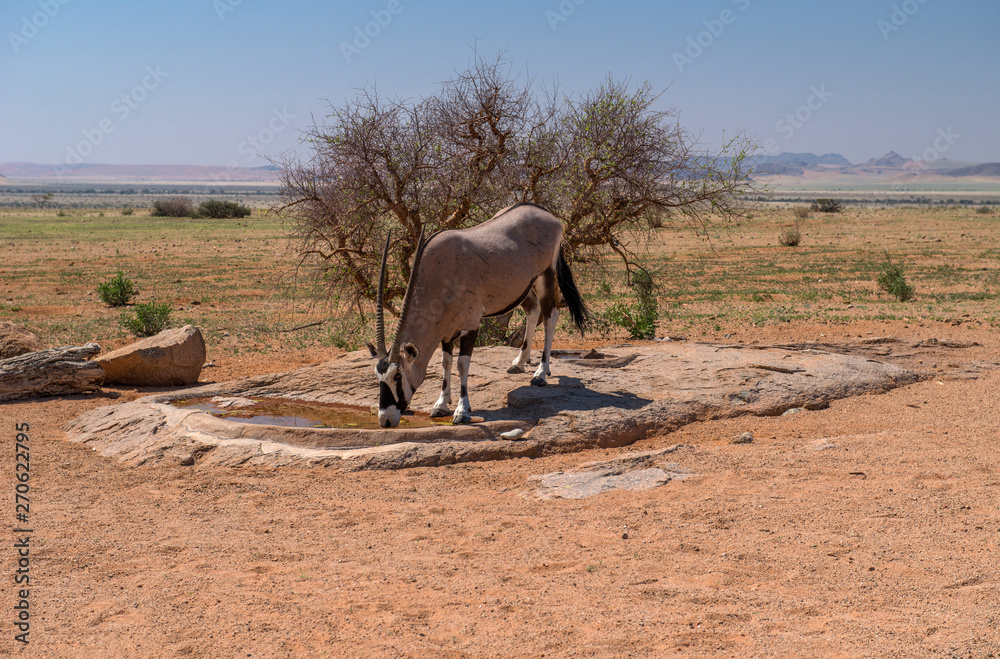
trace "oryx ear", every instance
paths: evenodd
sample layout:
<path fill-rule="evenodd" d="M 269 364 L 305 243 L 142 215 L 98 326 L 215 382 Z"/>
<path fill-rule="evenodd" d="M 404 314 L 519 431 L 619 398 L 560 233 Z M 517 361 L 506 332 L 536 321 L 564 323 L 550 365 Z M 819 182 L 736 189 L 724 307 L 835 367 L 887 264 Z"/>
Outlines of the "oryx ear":
<path fill-rule="evenodd" d="M 405 352 L 408 357 L 411 361 L 415 361 L 419 355 L 419 351 L 413 343 L 407 343 L 402 346 L 402 351 Z"/>
<path fill-rule="evenodd" d="M 377 358 L 378 356 L 377 352 L 375 348 L 371 342 L 368 342 L 364 345 L 369 349 L 371 357 L 373 358 Z"/>

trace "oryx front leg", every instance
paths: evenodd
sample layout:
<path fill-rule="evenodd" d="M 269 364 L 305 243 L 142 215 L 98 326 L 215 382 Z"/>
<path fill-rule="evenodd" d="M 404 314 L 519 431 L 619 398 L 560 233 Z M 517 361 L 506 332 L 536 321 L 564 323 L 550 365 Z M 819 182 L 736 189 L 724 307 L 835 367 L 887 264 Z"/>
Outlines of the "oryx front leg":
<path fill-rule="evenodd" d="M 431 412 L 431 418 L 445 417 L 452 414 L 450 407 L 452 402 L 450 382 L 453 359 L 453 342 L 442 342 L 442 355 L 443 381 L 440 395 Z"/>
<path fill-rule="evenodd" d="M 541 306 L 535 293 L 531 290 L 522 304 L 526 316 L 524 334 L 522 345 L 518 355 L 512 363 L 512 366 L 508 369 L 508 373 L 523 373 L 530 360 L 530 354 L 533 342 L 533 338 L 541 310 Z"/>
<path fill-rule="evenodd" d="M 544 347 L 541 361 L 530 382 L 531 385 L 538 386 L 545 386 L 547 383 L 546 378 L 550 373 L 550 367 L 549 369 L 551 349 L 558 316 L 558 309 L 553 308 L 549 316 L 544 322 L 545 330 Z"/>
<path fill-rule="evenodd" d="M 470 423 L 472 419 L 471 412 L 471 406 L 468 396 L 468 380 L 472 351 L 479 331 L 472 331 L 462 335 L 460 342 L 460 352 L 457 362 L 457 368 L 460 380 L 460 397 L 458 406 L 453 414 L 453 424 L 459 425 Z"/>

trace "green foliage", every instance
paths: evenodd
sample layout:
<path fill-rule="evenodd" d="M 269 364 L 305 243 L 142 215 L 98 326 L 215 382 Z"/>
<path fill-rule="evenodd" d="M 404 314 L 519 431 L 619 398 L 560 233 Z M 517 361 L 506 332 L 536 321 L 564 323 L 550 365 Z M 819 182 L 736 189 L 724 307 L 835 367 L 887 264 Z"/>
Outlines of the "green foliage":
<path fill-rule="evenodd" d="M 476 346 L 508 346 L 519 347 L 523 341 L 524 335 L 524 319 L 523 312 L 519 309 L 509 313 L 495 317 L 484 317 L 481 322 L 476 342 Z"/>
<path fill-rule="evenodd" d="M 655 337 L 657 320 L 659 315 L 654 283 L 647 271 L 641 270 L 632 277 L 632 287 L 635 292 L 635 300 L 620 300 L 603 312 L 603 317 L 605 321 L 618 326 L 629 332 L 629 337 L 633 339 L 651 339 Z"/>
<path fill-rule="evenodd" d="M 808 218 L 810 211 L 810 207 L 803 205 L 797 205 L 791 208 L 794 215 L 797 220 L 803 220 Z"/>
<path fill-rule="evenodd" d="M 915 294 L 915 288 L 907 282 L 902 267 L 893 263 L 887 252 L 880 274 L 876 280 L 880 288 L 892 295 L 899 301 L 904 302 L 913 298 Z"/>
<path fill-rule="evenodd" d="M 115 276 L 98 285 L 97 292 L 101 301 L 113 307 L 119 307 L 128 305 L 134 297 L 138 294 L 138 290 L 133 281 L 125 276 L 124 272 L 119 270 Z"/>
<path fill-rule="evenodd" d="M 976 211 L 977 214 L 988 215 L 992 214 L 994 210 L 988 206 L 984 205 L 977 208 Z"/>
<path fill-rule="evenodd" d="M 208 200 L 200 204 L 197 213 L 198 217 L 203 217 L 220 219 L 231 218 L 241 218 L 249 216 L 252 212 L 250 208 L 236 202 L 216 200 Z"/>
<path fill-rule="evenodd" d="M 134 214 L 134 209 L 130 207 L 126 207 L 121 210 L 121 215 L 124 216 L 130 216 Z"/>
<path fill-rule="evenodd" d="M 137 304 L 131 311 L 123 311 L 119 319 L 119 323 L 122 328 L 140 337 L 152 336 L 166 329 L 170 321 L 171 307 L 170 303 L 162 303 L 150 302 Z"/>
<path fill-rule="evenodd" d="M 816 200 L 810 205 L 810 210 L 814 212 L 835 213 L 842 211 L 842 204 L 837 200 L 830 198 L 821 198 Z"/>
<path fill-rule="evenodd" d="M 194 215 L 194 209 L 193 202 L 187 197 L 178 196 L 170 198 L 158 200 L 154 202 L 151 215 L 159 217 L 190 217 Z"/>

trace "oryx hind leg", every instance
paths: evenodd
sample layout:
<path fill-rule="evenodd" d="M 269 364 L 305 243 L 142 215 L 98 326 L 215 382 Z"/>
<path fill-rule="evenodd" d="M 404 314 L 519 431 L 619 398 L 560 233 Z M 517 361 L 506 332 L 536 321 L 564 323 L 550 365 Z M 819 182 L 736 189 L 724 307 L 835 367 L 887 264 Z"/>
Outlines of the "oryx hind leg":
<path fill-rule="evenodd" d="M 541 306 L 537 296 L 532 289 L 527 295 L 521 305 L 525 313 L 525 324 L 524 335 L 520 351 L 507 372 L 512 373 L 523 373 L 530 360 L 530 354 L 533 342 L 533 338 L 541 310 Z"/>
<path fill-rule="evenodd" d="M 470 423 L 472 419 L 471 412 L 471 407 L 468 396 L 468 377 L 472 353 L 478 333 L 478 329 L 462 334 L 460 341 L 460 353 L 458 359 L 458 370 L 460 381 L 460 397 L 459 404 L 453 415 L 453 424 L 457 425 Z"/>
<path fill-rule="evenodd" d="M 445 417 L 452 414 L 450 407 L 452 402 L 450 382 L 451 378 L 451 371 L 453 360 L 453 342 L 442 342 L 442 353 L 443 381 L 440 395 L 432 410 L 430 415 L 432 418 Z"/>
<path fill-rule="evenodd" d="M 556 284 L 554 268 L 546 272 L 541 279 L 542 285 L 539 294 L 540 312 L 544 325 L 544 346 L 541 361 L 530 382 L 533 386 L 543 386 L 547 384 L 546 377 L 551 373 L 549 368 L 551 349 L 558 316 L 558 310 L 556 306 L 555 288 Z"/>

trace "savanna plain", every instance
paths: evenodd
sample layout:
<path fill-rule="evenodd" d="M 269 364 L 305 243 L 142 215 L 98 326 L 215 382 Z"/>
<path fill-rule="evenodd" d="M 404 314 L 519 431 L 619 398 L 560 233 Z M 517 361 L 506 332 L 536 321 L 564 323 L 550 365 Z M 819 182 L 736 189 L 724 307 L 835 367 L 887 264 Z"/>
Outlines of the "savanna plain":
<path fill-rule="evenodd" d="M 702 232 L 667 225 L 642 246 L 657 288 L 658 337 L 710 343 L 801 346 L 852 352 L 888 346 L 924 377 L 919 383 L 881 394 L 834 401 L 828 408 L 783 416 L 706 419 L 623 448 L 497 462 L 372 472 L 279 468 L 127 467 L 67 440 L 61 426 L 86 410 L 136 399 L 158 390 L 108 386 L 92 394 L 0 404 L 0 530 L 0 654 L 37 657 L 993 657 L 1000 656 L 1000 562 L 996 551 L 1000 522 L 999 398 L 1000 214 L 967 206 L 887 206 L 871 204 L 799 219 L 800 245 L 781 246 L 778 237 L 797 222 L 792 207 L 762 207 L 736 225 Z M 364 344 L 372 330 L 331 305 L 297 262 L 288 224 L 262 212 L 238 220 L 179 219 L 78 208 L 59 214 L 52 210 L 0 210 L 0 320 L 25 325 L 53 346 L 97 341 L 106 351 L 133 341 L 95 287 L 121 269 L 139 285 L 139 301 L 170 302 L 174 325 L 191 322 L 203 329 L 209 352 L 201 383 L 215 382 L 318 363 Z M 528 478 L 627 453 L 669 447 L 690 476 L 644 492 L 615 491 L 580 500 L 538 499 Z M 14 424 L 31 426 L 31 633 L 28 645 L 15 641 Z M 634 295 L 612 261 L 604 275 L 583 267 L 576 278 L 596 312 Z M 611 322 L 582 339 L 561 325 L 556 348 L 636 343 Z M 902 268 L 916 295 L 904 303 L 879 288 L 877 278 L 889 260 Z M 753 443 L 729 443 L 744 431 L 753 433 Z"/>

